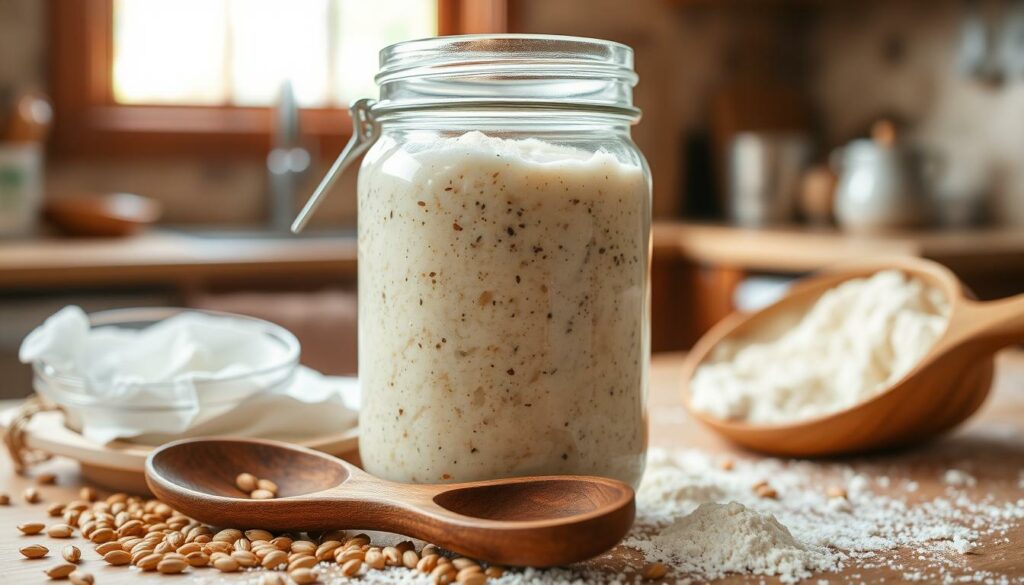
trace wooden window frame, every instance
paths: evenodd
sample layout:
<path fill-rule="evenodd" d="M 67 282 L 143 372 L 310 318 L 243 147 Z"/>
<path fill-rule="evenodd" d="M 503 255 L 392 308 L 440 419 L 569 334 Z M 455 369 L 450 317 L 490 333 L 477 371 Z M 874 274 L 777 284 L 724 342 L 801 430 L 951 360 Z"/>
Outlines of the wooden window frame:
<path fill-rule="evenodd" d="M 272 114 L 268 107 L 136 105 L 117 104 L 113 98 L 111 84 L 113 0 L 49 0 L 49 69 L 50 89 L 56 112 L 51 147 L 53 155 L 75 157 L 198 156 L 209 158 L 265 156 L 271 144 Z M 438 26 L 440 35 L 497 32 L 508 31 L 508 0 L 438 0 Z M 300 124 L 304 134 L 313 138 L 322 153 L 338 153 L 351 133 L 351 122 L 347 110 L 339 108 L 303 108 L 300 112 Z"/>

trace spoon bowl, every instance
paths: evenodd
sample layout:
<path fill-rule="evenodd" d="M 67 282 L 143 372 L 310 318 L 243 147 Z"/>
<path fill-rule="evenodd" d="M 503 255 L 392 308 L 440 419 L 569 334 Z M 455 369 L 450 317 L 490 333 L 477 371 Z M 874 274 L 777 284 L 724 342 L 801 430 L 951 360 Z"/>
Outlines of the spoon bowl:
<path fill-rule="evenodd" d="M 337 464 L 337 460 L 318 452 L 295 448 L 282 449 L 277 444 L 261 441 L 217 440 L 200 443 L 175 442 L 157 450 L 147 463 L 147 470 L 152 465 L 154 472 L 164 480 L 197 493 L 216 497 L 249 499 L 249 494 L 239 489 L 236 484 L 236 476 L 244 470 L 258 477 L 272 479 L 278 486 L 278 497 L 300 496 L 321 492 L 340 485 L 349 477 L 346 467 Z M 280 473 L 285 469 L 289 470 L 287 474 Z"/>
<path fill-rule="evenodd" d="M 339 528 L 394 532 L 432 542 L 448 550 L 488 562 L 507 565 L 545 567 L 572 563 L 596 556 L 617 544 L 629 529 L 636 513 L 632 488 L 616 480 L 585 476 L 541 476 L 455 484 L 429 485 L 400 484 L 375 478 L 346 462 L 326 454 L 271 440 L 219 439 L 186 439 L 158 447 L 146 461 L 146 480 L 152 492 L 175 509 L 195 519 L 218 527 L 262 528 L 277 531 L 320 531 Z M 278 483 L 278 498 L 256 501 L 237 488 L 234 478 L 243 471 Z"/>
<path fill-rule="evenodd" d="M 753 450 L 776 455 L 806 457 L 848 454 L 907 445 L 929 439 L 962 423 L 981 406 L 989 391 L 993 379 L 995 351 L 1013 343 L 1024 341 L 1024 295 L 988 302 L 977 302 L 953 273 L 938 263 L 918 258 L 895 257 L 849 263 L 827 269 L 794 285 L 783 299 L 753 314 L 735 314 L 721 321 L 705 334 L 689 353 L 684 368 L 684 402 L 694 417 L 730 440 Z M 949 320 L 943 334 L 915 367 L 894 383 L 849 408 L 821 416 L 780 424 L 761 424 L 719 419 L 692 407 L 688 386 L 700 364 L 711 361 L 715 349 L 723 340 L 746 343 L 772 341 L 797 323 L 823 293 L 849 279 L 867 277 L 884 269 L 896 269 L 939 290 L 950 304 Z"/>

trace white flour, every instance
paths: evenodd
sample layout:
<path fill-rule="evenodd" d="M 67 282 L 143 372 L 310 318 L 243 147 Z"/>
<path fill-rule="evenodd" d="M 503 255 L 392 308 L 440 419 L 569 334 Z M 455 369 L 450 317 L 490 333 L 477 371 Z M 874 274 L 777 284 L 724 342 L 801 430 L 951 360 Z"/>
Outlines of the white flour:
<path fill-rule="evenodd" d="M 722 343 L 714 350 L 712 361 L 699 367 L 691 383 L 692 406 L 718 418 L 764 423 L 777 423 L 809 418 L 837 411 L 860 402 L 906 374 L 932 346 L 946 328 L 948 305 L 941 292 L 894 270 L 886 270 L 867 278 L 849 280 L 825 293 L 794 327 L 774 341 L 745 344 L 740 340 Z"/>
<path fill-rule="evenodd" d="M 649 558 L 655 557 L 670 564 L 681 572 L 696 574 L 709 578 L 718 578 L 730 573 L 746 573 L 758 575 L 782 575 L 785 581 L 810 577 L 813 571 L 834 570 L 835 564 L 827 550 L 818 550 L 798 542 L 787 529 L 772 514 L 757 512 L 734 501 L 727 504 L 703 503 L 692 513 L 678 520 L 652 538 L 647 545 L 640 545 Z"/>
<path fill-rule="evenodd" d="M 943 480 L 945 484 L 953 486 L 972 486 L 976 485 L 976 479 L 965 471 L 957 469 L 947 469 L 943 475 Z"/>
<path fill-rule="evenodd" d="M 944 493 L 931 499 L 919 497 L 917 482 L 891 478 L 883 473 L 884 465 L 869 476 L 846 465 L 776 460 L 736 461 L 730 470 L 722 469 L 721 458 L 696 450 L 669 452 L 655 450 L 650 454 L 646 476 L 637 494 L 638 524 L 625 544 L 641 551 L 649 561 L 666 561 L 674 570 L 667 582 L 699 582 L 732 573 L 776 576 L 785 583 L 796 582 L 816 574 L 821 578 L 847 567 L 904 569 L 899 561 L 889 560 L 896 550 L 912 547 L 920 567 L 902 577 L 906 580 L 943 581 L 966 579 L 979 582 L 1020 583 L 1024 581 L 991 573 L 967 571 L 963 555 L 974 550 L 983 537 L 989 543 L 1007 542 L 1004 533 L 1024 520 L 1024 500 L 1000 504 L 983 493 L 973 494 L 969 483 L 947 487 Z M 778 499 L 758 498 L 751 486 L 765 480 L 778 492 Z M 847 497 L 828 497 L 828 486 L 843 488 Z M 893 469 L 906 469 L 899 461 Z M 1017 477 L 1007 477 L 1004 481 L 1015 482 Z M 890 496 L 877 492 L 888 488 Z"/>
<path fill-rule="evenodd" d="M 810 578 L 811 583 L 854 584 L 879 581 L 879 577 L 860 572 L 880 568 L 887 569 L 887 582 L 1024 584 L 1024 579 L 995 572 L 972 570 L 967 562 L 971 554 L 992 555 L 1012 544 L 1006 534 L 1024 519 L 1024 501 L 998 502 L 988 492 L 995 486 L 1016 486 L 1018 470 L 1008 466 L 1002 476 L 984 476 L 985 488 L 946 485 L 926 496 L 917 491 L 922 487 L 902 476 L 911 467 L 934 469 L 940 478 L 945 470 L 987 457 L 989 469 L 1007 457 L 997 449 L 978 454 L 967 441 L 962 457 L 953 458 L 948 449 L 940 453 L 916 451 L 912 457 L 859 463 L 860 472 L 845 464 L 791 462 L 773 459 L 737 460 L 729 471 L 722 468 L 723 457 L 696 450 L 670 452 L 651 450 L 646 476 L 637 494 L 638 519 L 624 545 L 643 556 L 623 562 L 621 553 L 603 555 L 590 564 L 554 569 L 510 569 L 502 578 L 488 581 L 494 585 L 640 584 L 639 568 L 646 562 L 665 561 L 672 569 L 661 582 L 690 585 L 733 574 L 754 576 L 742 582 L 761 583 L 759 576 L 775 576 L 786 584 Z M 432 583 L 427 575 L 401 568 L 367 572 L 354 581 L 340 576 L 336 563 L 323 563 L 321 582 L 331 585 L 355 582 L 368 584 Z M 766 479 L 778 491 L 778 499 L 759 498 L 751 486 Z M 829 485 L 846 489 L 847 498 L 828 497 Z M 258 572 L 246 585 L 256 585 Z M 846 568 L 850 574 L 835 574 Z"/>

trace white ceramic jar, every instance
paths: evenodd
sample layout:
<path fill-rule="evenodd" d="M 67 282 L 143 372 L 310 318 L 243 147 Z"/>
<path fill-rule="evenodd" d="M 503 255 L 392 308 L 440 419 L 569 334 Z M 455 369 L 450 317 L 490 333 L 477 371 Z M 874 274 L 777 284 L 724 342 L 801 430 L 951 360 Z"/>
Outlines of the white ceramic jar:
<path fill-rule="evenodd" d="M 649 361 L 648 289 L 650 234 L 650 176 L 645 160 L 630 138 L 630 126 L 640 118 L 630 96 L 637 79 L 632 67 L 632 50 L 621 44 L 591 39 L 528 35 L 499 35 L 437 38 L 397 44 L 381 51 L 380 101 L 362 105 L 353 113 L 363 141 L 377 140 L 364 158 L 359 178 L 359 370 L 361 390 L 360 453 L 367 471 L 398 482 L 451 482 L 536 474 L 590 474 L 614 477 L 636 486 L 643 470 L 647 436 L 645 406 Z"/>

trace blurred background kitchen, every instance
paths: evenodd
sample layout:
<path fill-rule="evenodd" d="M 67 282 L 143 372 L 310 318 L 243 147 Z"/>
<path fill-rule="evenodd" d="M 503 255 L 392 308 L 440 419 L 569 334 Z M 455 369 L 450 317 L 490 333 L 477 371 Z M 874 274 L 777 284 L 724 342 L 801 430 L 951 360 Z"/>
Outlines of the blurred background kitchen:
<path fill-rule="evenodd" d="M 709 326 L 735 308 L 751 308 L 772 300 L 789 279 L 829 263 L 870 253 L 911 254 L 935 259 L 953 268 L 983 299 L 1024 291 L 1024 1 L 906 0 L 634 0 L 0 0 L 0 380 L 0 398 L 28 395 L 30 369 L 17 363 L 17 348 L 24 335 L 63 305 L 77 304 L 89 311 L 127 306 L 181 305 L 251 314 L 280 323 L 300 336 L 305 363 L 328 374 L 352 373 L 355 368 L 355 172 L 349 173 L 303 236 L 290 236 L 284 229 L 346 140 L 352 128 L 344 107 L 352 99 L 377 95 L 372 81 L 378 48 L 400 40 L 441 34 L 521 32 L 581 35 L 617 40 L 634 47 L 640 82 L 634 97 L 645 117 L 633 133 L 654 174 L 653 344 L 656 351 L 685 349 Z"/>

